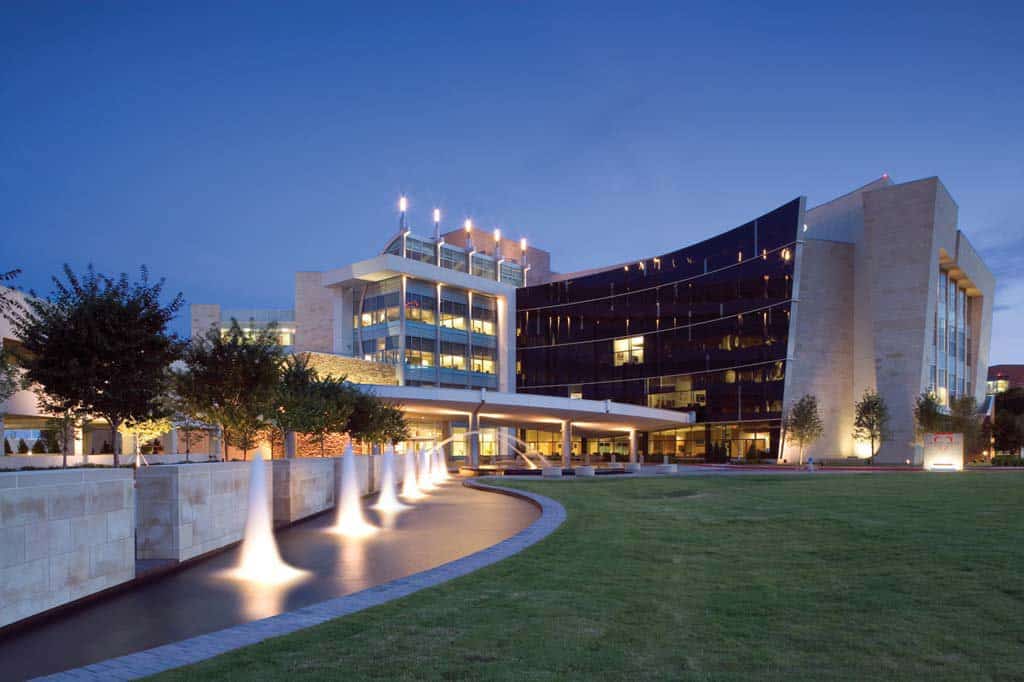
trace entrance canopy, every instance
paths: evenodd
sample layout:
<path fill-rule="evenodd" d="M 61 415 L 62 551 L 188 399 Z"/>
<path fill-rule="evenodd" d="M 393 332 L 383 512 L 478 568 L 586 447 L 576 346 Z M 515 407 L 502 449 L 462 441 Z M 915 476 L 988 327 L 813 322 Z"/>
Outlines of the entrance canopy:
<path fill-rule="evenodd" d="M 646 407 L 609 401 L 602 401 L 491 391 L 484 389 L 457 389 L 422 386 L 375 386 L 363 386 L 379 398 L 397 403 L 405 413 L 442 420 L 476 414 L 481 419 L 498 426 L 559 425 L 564 422 L 571 422 L 575 428 L 609 432 L 654 431 L 677 428 L 695 423 L 694 413 Z"/>

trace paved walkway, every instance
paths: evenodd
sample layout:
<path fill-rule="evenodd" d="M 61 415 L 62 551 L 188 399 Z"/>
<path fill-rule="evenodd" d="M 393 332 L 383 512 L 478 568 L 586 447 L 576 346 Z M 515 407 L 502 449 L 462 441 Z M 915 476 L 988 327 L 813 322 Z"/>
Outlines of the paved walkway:
<path fill-rule="evenodd" d="M 496 544 L 448 563 L 354 593 L 269 617 L 116 658 L 55 674 L 43 679 L 64 680 L 127 680 L 154 674 L 202 661 L 227 652 L 271 638 L 291 633 L 394 600 L 467 574 L 516 554 L 547 536 L 563 523 L 567 514 L 560 504 L 546 497 L 526 492 L 495 488 L 481 481 L 467 480 L 466 487 L 498 492 L 529 500 L 541 509 L 541 516 L 524 530 Z M 95 632 L 90 636 L 105 637 L 105 632 Z"/>

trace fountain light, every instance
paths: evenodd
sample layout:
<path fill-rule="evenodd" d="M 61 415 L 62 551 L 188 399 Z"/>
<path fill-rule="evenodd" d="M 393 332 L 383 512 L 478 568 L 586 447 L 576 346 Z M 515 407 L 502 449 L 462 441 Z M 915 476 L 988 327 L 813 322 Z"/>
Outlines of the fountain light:
<path fill-rule="evenodd" d="M 449 477 L 447 469 L 447 464 L 445 458 L 445 454 L 442 448 L 438 447 L 432 451 L 433 459 L 433 481 L 439 485 L 446 482 Z"/>
<path fill-rule="evenodd" d="M 268 485 L 263 453 L 256 453 L 252 459 L 247 516 L 239 564 L 236 568 L 226 572 L 227 577 L 265 585 L 278 585 L 295 581 L 308 576 L 309 572 L 292 567 L 281 558 L 274 535 L 271 510 L 272 500 Z"/>
<path fill-rule="evenodd" d="M 418 484 L 420 489 L 425 492 L 430 492 L 436 489 L 432 479 L 431 462 L 430 454 L 425 448 L 420 451 L 418 458 L 419 463 L 418 480 Z"/>
<path fill-rule="evenodd" d="M 404 470 L 401 497 L 411 501 L 423 499 L 425 496 L 419 484 L 420 482 L 417 477 L 416 464 L 416 452 L 414 448 L 410 448 L 404 455 Z"/>
<path fill-rule="evenodd" d="M 394 454 L 393 445 L 387 445 L 384 451 L 382 459 L 381 487 L 377 502 L 374 506 L 375 509 L 383 511 L 402 511 L 410 508 L 409 506 L 401 503 L 396 494 L 396 488 Z"/>
<path fill-rule="evenodd" d="M 350 442 L 345 448 L 341 462 L 341 473 L 336 498 L 336 520 L 334 526 L 330 528 L 330 532 L 349 537 L 366 537 L 376 532 L 377 528 L 367 521 L 363 512 L 359 479 L 356 469 L 355 456 Z"/>

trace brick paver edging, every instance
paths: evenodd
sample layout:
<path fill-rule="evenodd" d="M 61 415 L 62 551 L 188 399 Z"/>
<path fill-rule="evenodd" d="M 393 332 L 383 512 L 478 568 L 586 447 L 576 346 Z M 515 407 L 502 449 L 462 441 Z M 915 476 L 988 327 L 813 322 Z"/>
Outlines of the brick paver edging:
<path fill-rule="evenodd" d="M 370 608 L 462 576 L 512 556 L 549 535 L 565 521 L 566 511 L 561 504 L 547 497 L 529 492 L 496 487 L 481 481 L 471 479 L 464 482 L 467 487 L 515 496 L 529 501 L 541 510 L 541 516 L 532 524 L 512 537 L 472 554 L 442 565 L 348 595 L 332 599 L 274 616 L 59 673 L 39 679 L 54 680 L 123 680 L 136 679 L 205 660 L 227 652 Z"/>

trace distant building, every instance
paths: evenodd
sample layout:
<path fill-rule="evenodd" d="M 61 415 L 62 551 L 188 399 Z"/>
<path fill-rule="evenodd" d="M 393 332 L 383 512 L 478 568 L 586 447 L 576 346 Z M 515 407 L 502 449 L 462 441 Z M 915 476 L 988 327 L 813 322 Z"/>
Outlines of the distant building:
<path fill-rule="evenodd" d="M 987 383 L 987 393 L 993 395 L 1006 392 L 1010 389 L 1024 387 L 1024 365 L 1020 364 L 1002 364 L 1000 365 L 994 365 L 988 368 Z"/>

